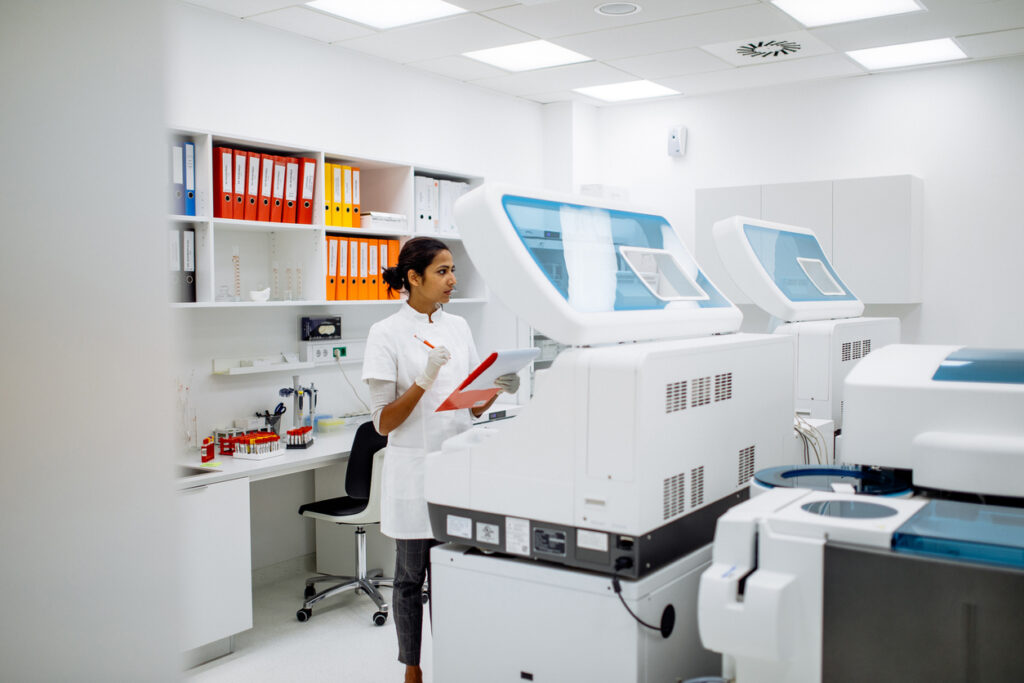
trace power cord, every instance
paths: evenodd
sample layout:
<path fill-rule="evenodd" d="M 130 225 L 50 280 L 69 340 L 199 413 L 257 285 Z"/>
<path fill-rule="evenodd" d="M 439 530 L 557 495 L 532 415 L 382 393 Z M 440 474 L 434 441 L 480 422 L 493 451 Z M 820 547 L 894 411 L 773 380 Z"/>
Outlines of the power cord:
<path fill-rule="evenodd" d="M 350 380 L 343 366 L 340 356 L 336 355 L 335 358 L 337 364 L 344 378 L 352 390 L 352 391 L 355 396 L 366 409 L 368 413 L 372 413 L 372 411 L 358 393 L 355 387 Z"/>
<path fill-rule="evenodd" d="M 611 581 L 613 589 L 618 597 L 623 606 L 633 619 L 639 624 L 651 630 L 659 632 L 664 638 L 668 638 L 672 631 L 674 626 L 675 617 L 674 608 L 671 604 L 667 606 L 662 616 L 662 622 L 660 626 L 655 626 L 646 622 L 641 619 L 631 610 L 621 594 L 621 586 L 618 575 L 613 573 Z M 625 557 L 621 557 L 616 560 L 615 567 L 615 572 L 628 568 L 632 565 L 632 560 Z"/>

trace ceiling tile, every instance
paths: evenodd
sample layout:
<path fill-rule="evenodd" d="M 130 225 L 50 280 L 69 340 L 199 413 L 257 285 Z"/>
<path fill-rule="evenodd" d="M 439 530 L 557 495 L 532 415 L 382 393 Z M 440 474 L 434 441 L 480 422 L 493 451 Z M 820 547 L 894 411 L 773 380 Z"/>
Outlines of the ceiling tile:
<path fill-rule="evenodd" d="M 657 53 L 725 41 L 738 36 L 764 35 L 799 30 L 801 25 L 773 5 L 757 4 L 620 28 L 557 38 L 552 42 L 603 61 Z"/>
<path fill-rule="evenodd" d="M 394 29 L 338 43 L 340 46 L 376 55 L 382 58 L 401 63 L 420 61 L 461 54 L 465 52 L 532 40 L 533 37 L 476 14 L 464 14 L 405 27 Z"/>
<path fill-rule="evenodd" d="M 1019 0 L 1005 0 L 993 2 L 972 2 L 968 0 L 918 0 L 928 8 L 926 12 L 918 12 L 821 27 L 811 30 L 813 34 L 830 45 L 837 51 L 846 51 L 941 38 L 963 36 L 1024 27 L 1024 3 Z"/>
<path fill-rule="evenodd" d="M 350 39 L 374 33 L 372 29 L 303 7 L 293 7 L 265 13 L 250 17 L 246 20 L 267 25 L 328 43 Z"/>
<path fill-rule="evenodd" d="M 408 65 L 462 81 L 467 81 L 505 75 L 509 73 L 501 69 L 467 57 L 458 55 L 429 60 L 408 63 Z"/>
<path fill-rule="evenodd" d="M 616 28 L 725 9 L 736 6 L 758 4 L 760 0 L 637 0 L 642 10 L 636 14 L 614 17 L 599 14 L 593 10 L 603 0 L 561 0 L 557 2 L 527 6 L 514 5 L 484 13 L 489 17 L 517 29 L 542 38 L 548 38 Z"/>
<path fill-rule="evenodd" d="M 1011 30 L 963 37 L 956 40 L 968 56 L 979 59 L 1018 54 L 1024 53 L 1024 28 Z"/>
<path fill-rule="evenodd" d="M 187 4 L 195 5 L 208 8 L 240 18 L 247 17 L 266 12 L 302 4 L 293 0 L 186 0 Z"/>
<path fill-rule="evenodd" d="M 592 62 L 511 74 L 494 78 L 488 78 L 471 81 L 475 84 L 515 95 L 546 92 L 635 80 L 633 76 L 604 64 Z"/>
<path fill-rule="evenodd" d="M 655 79 L 732 68 L 728 63 L 697 48 L 680 49 L 656 54 L 609 61 L 610 65 L 644 79 Z"/>
<path fill-rule="evenodd" d="M 444 0 L 448 3 L 473 12 L 481 12 L 485 11 L 517 4 L 517 0 Z"/>
<path fill-rule="evenodd" d="M 762 87 L 807 80 L 858 75 L 866 72 L 843 55 L 832 54 L 784 62 L 735 68 L 733 70 L 671 78 L 658 79 L 658 83 L 680 91 L 687 96 L 722 91 Z"/>
<path fill-rule="evenodd" d="M 734 40 L 700 47 L 705 51 L 735 66 L 743 66 L 779 62 L 832 53 L 833 49 L 806 31 L 796 31 L 787 33 L 771 34 L 740 40 Z"/>

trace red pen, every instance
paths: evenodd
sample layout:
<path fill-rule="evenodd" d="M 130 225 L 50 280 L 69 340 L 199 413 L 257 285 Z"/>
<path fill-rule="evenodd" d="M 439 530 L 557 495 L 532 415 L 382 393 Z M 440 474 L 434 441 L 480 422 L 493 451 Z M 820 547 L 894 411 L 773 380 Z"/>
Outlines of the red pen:
<path fill-rule="evenodd" d="M 414 338 L 420 341 L 428 347 L 432 349 L 436 348 L 432 344 L 428 341 L 414 334 Z"/>

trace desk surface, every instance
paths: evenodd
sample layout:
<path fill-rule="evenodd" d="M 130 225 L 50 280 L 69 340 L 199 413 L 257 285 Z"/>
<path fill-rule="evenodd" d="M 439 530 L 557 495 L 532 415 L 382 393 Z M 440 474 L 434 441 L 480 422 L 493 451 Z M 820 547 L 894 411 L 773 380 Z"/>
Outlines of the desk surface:
<path fill-rule="evenodd" d="M 210 468 L 209 473 L 180 477 L 175 481 L 179 490 L 245 477 L 255 481 L 323 467 L 347 460 L 357 428 L 363 423 L 370 420 L 369 414 L 349 418 L 339 431 L 327 434 L 316 434 L 313 445 L 306 449 L 289 449 L 282 455 L 260 460 L 237 459 L 232 456 L 215 455 L 214 462 L 220 462 L 220 467 Z M 195 467 L 201 465 L 199 451 L 191 450 L 177 460 L 177 464 Z M 511 404 L 496 403 L 486 414 L 497 416 L 518 407 Z M 475 423 L 480 424 L 487 421 L 486 415 Z"/>
<path fill-rule="evenodd" d="M 177 489 L 196 487 L 247 476 L 252 481 L 285 475 L 317 468 L 346 461 L 358 426 L 369 419 L 369 415 L 350 418 L 339 431 L 327 434 L 317 434 L 310 448 L 287 450 L 284 454 L 261 460 L 236 459 L 232 456 L 215 455 L 214 461 L 221 465 L 210 469 L 209 473 L 177 478 Z M 178 460 L 178 464 L 197 467 L 201 464 L 199 453 L 193 450 Z"/>

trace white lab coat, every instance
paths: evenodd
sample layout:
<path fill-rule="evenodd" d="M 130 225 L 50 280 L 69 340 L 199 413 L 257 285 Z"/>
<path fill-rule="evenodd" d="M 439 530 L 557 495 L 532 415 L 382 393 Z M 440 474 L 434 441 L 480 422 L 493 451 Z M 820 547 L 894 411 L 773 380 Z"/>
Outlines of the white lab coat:
<path fill-rule="evenodd" d="M 437 378 L 406 420 L 390 433 L 383 468 L 381 500 L 381 533 L 395 539 L 424 539 L 433 537 L 424 496 L 424 465 L 426 453 L 438 450 L 444 440 L 470 428 L 473 423 L 468 410 L 434 412 L 437 407 L 480 362 L 468 323 L 462 318 L 439 310 L 432 315 L 433 322 L 404 302 L 398 312 L 371 326 L 364 356 L 362 381 L 374 379 L 396 382 L 397 397 L 408 390 L 425 367 L 430 349 L 414 336 L 427 340 L 435 346 L 446 346 L 452 357 L 440 370 Z"/>

